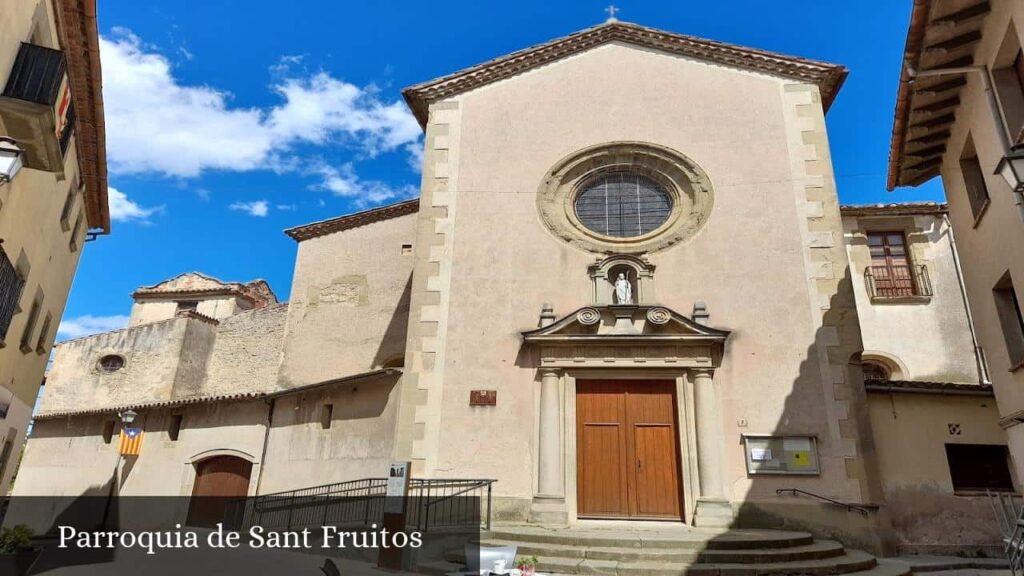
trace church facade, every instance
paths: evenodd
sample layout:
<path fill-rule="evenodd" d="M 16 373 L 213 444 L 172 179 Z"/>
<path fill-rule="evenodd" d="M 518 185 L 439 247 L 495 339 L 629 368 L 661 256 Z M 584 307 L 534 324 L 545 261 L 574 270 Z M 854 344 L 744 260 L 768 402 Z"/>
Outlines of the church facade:
<path fill-rule="evenodd" d="M 567 525 L 583 519 L 659 519 L 701 526 L 801 526 L 876 550 L 904 547 L 985 546 L 995 543 L 983 499 L 958 492 L 946 469 L 921 477 L 900 462 L 912 453 L 940 454 L 950 442 L 1005 446 L 988 388 L 979 378 L 954 268 L 955 250 L 944 242 L 941 206 L 839 208 L 824 117 L 847 72 L 840 66 L 753 50 L 614 21 L 405 90 L 406 99 L 426 132 L 420 198 L 287 230 L 299 244 L 290 299 L 279 304 L 265 283 L 232 284 L 192 273 L 138 291 L 130 328 L 60 344 L 14 494 L 105 494 L 118 460 L 110 440 L 119 410 L 135 409 L 146 434 L 141 454 L 121 471 L 120 494 L 201 494 L 204 473 L 231 469 L 243 494 L 264 494 L 381 475 L 391 461 L 410 461 L 414 477 L 495 479 L 495 521 Z M 913 419 L 878 421 L 897 397 Z M 867 516 L 844 513 L 812 495 L 865 507 Z M 946 426 L 954 415 L 963 433 L 952 439 L 920 424 Z M 931 323 L 920 335 L 901 331 L 908 321 Z M 919 518 L 938 502 L 954 515 Z M 971 528 L 951 536 L 950 523 Z"/>

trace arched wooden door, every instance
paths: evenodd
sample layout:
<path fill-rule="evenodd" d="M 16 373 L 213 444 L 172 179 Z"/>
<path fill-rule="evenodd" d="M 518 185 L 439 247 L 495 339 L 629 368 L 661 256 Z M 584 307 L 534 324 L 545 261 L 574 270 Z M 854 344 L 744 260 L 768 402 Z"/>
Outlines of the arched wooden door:
<path fill-rule="evenodd" d="M 196 476 L 189 508 L 187 524 L 193 526 L 203 526 L 214 527 L 216 523 L 224 521 L 225 509 L 229 501 L 247 497 L 252 467 L 252 462 L 234 456 L 215 456 L 196 463 Z"/>

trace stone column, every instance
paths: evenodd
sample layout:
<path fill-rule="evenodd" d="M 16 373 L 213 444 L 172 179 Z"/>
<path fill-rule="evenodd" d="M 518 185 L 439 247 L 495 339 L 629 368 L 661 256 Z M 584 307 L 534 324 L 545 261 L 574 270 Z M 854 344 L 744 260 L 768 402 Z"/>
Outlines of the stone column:
<path fill-rule="evenodd" d="M 539 410 L 538 475 L 538 489 L 531 506 L 530 522 L 564 525 L 568 522 L 564 496 L 564 469 L 561 428 L 562 414 L 559 387 L 559 371 L 551 369 L 542 369 L 541 374 L 541 385 Z"/>
<path fill-rule="evenodd" d="M 732 521 L 731 505 L 724 495 L 722 473 L 722 458 L 723 444 L 721 434 L 722 424 L 716 391 L 713 382 L 713 370 L 695 370 L 690 373 L 693 377 L 697 460 L 700 493 L 694 515 L 694 524 L 698 526 L 729 526 Z"/>
<path fill-rule="evenodd" d="M 542 370 L 541 379 L 539 432 L 538 494 L 542 496 L 555 497 L 562 497 L 564 493 L 561 430 L 561 418 L 559 386 L 559 373 L 555 370 Z"/>
<path fill-rule="evenodd" d="M 698 467 L 701 497 L 722 498 L 721 479 L 721 445 L 719 432 L 721 425 L 711 370 L 700 370 L 694 372 L 695 419 L 697 440 Z"/>

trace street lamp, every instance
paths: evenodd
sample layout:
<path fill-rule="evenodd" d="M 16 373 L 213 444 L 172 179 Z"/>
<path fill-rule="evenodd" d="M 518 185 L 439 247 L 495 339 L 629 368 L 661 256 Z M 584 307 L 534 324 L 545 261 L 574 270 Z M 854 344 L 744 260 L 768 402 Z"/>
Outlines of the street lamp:
<path fill-rule="evenodd" d="M 14 139 L 8 137 L 0 136 L 0 182 L 10 182 L 16 175 L 23 165 L 24 155 L 24 151 L 19 147 Z"/>
<path fill-rule="evenodd" d="M 1016 193 L 1020 193 L 1024 192 L 1024 144 L 1019 144 L 1010 148 L 1009 152 L 1000 161 L 996 169 L 996 173 L 1002 176 Z"/>
<path fill-rule="evenodd" d="M 124 426 L 128 426 L 133 423 L 138 414 L 134 410 L 129 409 L 118 414 Z"/>

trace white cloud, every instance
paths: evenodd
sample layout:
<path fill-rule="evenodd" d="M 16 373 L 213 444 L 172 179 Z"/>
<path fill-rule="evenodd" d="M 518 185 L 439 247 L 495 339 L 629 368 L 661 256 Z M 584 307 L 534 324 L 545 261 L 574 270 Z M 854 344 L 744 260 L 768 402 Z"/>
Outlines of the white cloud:
<path fill-rule="evenodd" d="M 127 326 L 130 317 L 124 315 L 102 316 L 83 315 L 78 317 L 61 320 L 58 330 L 58 338 L 63 340 L 77 338 L 93 334 L 121 329 Z"/>
<path fill-rule="evenodd" d="M 230 210 L 241 211 L 255 217 L 267 217 L 269 210 L 269 203 L 265 200 L 259 200 L 261 201 L 243 202 L 238 202 L 232 203 L 229 207 Z"/>
<path fill-rule="evenodd" d="M 113 187 L 108 187 L 108 197 L 110 216 L 112 220 L 125 222 L 130 221 L 137 221 L 145 223 L 149 222 L 149 217 L 163 210 L 163 206 L 145 208 L 128 199 L 126 194 Z"/>
<path fill-rule="evenodd" d="M 351 164 L 346 163 L 339 168 L 328 166 L 321 166 L 317 171 L 322 178 L 322 183 L 315 188 L 328 190 L 337 196 L 348 198 L 354 198 L 358 205 L 377 204 L 396 199 L 403 199 L 415 196 L 419 192 L 415 186 L 405 185 L 395 187 L 380 181 L 360 179 L 354 171 Z"/>
<path fill-rule="evenodd" d="M 128 30 L 115 30 L 113 36 L 101 38 L 108 153 L 111 171 L 120 174 L 151 172 L 177 177 L 196 177 L 206 170 L 243 171 L 294 166 L 296 159 L 288 157 L 293 146 L 301 142 L 321 146 L 342 144 L 371 156 L 420 142 L 421 132 L 417 122 L 401 101 L 383 102 L 372 87 L 362 88 L 322 73 L 305 78 L 284 78 L 271 88 L 284 100 L 280 105 L 261 109 L 232 106 L 232 94 L 210 86 L 181 84 L 173 75 L 170 60 L 150 48 Z M 298 57 L 282 59 L 283 64 L 299 62 Z"/>

